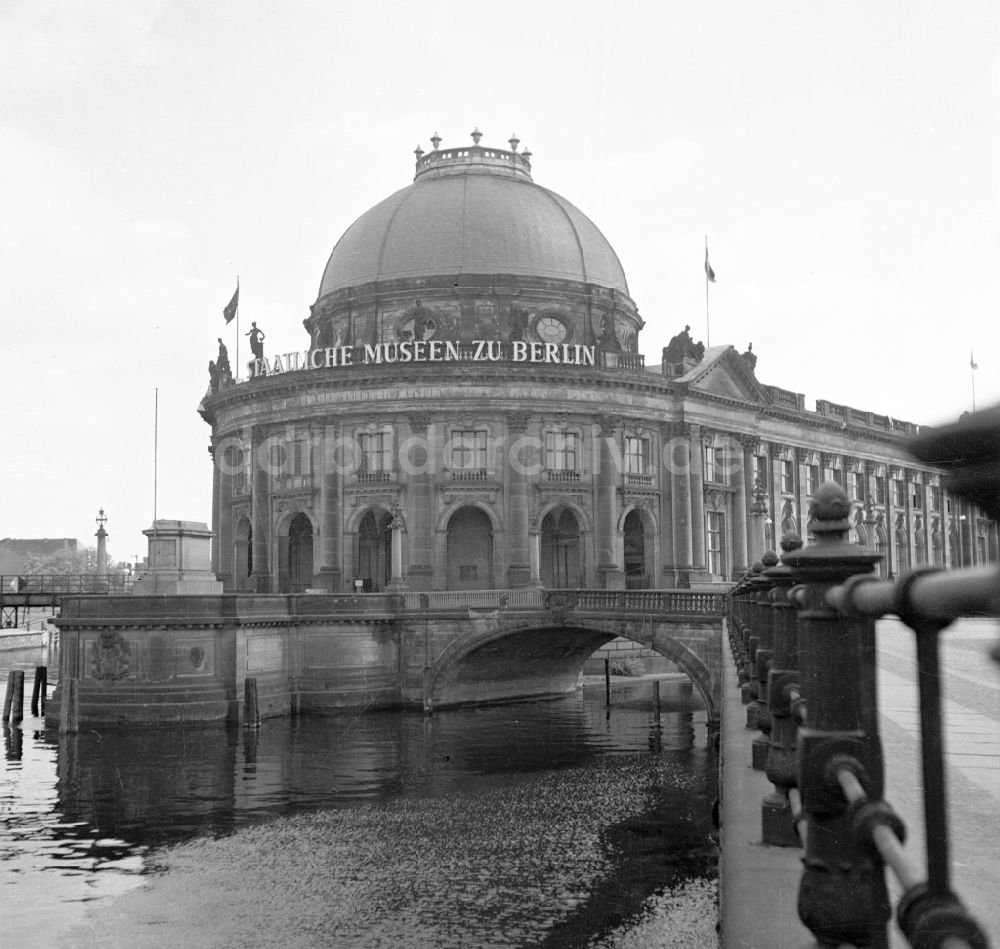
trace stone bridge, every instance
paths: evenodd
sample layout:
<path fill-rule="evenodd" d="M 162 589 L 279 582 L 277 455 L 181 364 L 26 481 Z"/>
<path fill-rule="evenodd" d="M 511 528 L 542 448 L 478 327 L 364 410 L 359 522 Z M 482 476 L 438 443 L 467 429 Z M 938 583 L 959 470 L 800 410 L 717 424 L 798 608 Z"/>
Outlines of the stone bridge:
<path fill-rule="evenodd" d="M 724 593 L 688 591 L 520 590 L 347 595 L 63 596 L 56 624 L 60 631 L 60 683 L 74 679 L 80 721 L 242 720 L 245 680 L 254 678 L 262 716 L 349 708 L 417 707 L 428 711 L 444 706 L 557 696 L 575 690 L 584 663 L 600 647 L 620 636 L 661 654 L 689 676 L 705 705 L 710 721 L 718 722 L 721 690 L 722 620 L 726 606 Z M 61 684 L 49 708 L 50 717 L 58 716 L 63 689 Z"/>

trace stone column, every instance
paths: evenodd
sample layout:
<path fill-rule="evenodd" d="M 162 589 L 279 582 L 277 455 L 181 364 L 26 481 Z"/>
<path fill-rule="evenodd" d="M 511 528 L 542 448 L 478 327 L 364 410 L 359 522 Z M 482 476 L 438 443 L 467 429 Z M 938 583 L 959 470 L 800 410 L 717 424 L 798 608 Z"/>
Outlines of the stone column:
<path fill-rule="evenodd" d="M 912 497 L 914 488 L 912 470 L 903 468 L 905 516 L 903 521 L 907 555 L 905 562 L 908 570 L 912 570 L 916 565 L 913 523 L 913 516 Z M 901 558 L 898 562 L 904 562 Z"/>
<path fill-rule="evenodd" d="M 533 587 L 541 587 L 540 572 L 540 545 L 541 533 L 539 529 L 535 528 L 530 531 L 529 536 L 530 571 L 529 580 L 529 585 Z"/>
<path fill-rule="evenodd" d="M 613 416 L 599 418 L 599 447 L 596 453 L 598 461 L 598 493 L 596 517 L 597 537 L 598 576 L 603 578 L 603 587 L 610 589 L 624 589 L 624 565 L 617 562 L 617 524 L 618 506 L 617 489 L 622 480 L 619 461 L 622 457 L 620 439 L 621 419 Z M 620 450 L 613 451 L 615 446 Z"/>
<path fill-rule="evenodd" d="M 705 571 L 706 567 L 705 547 L 706 533 L 704 502 L 704 451 L 701 436 L 701 425 L 691 424 L 689 430 L 690 456 L 690 479 L 692 562 L 695 571 Z"/>
<path fill-rule="evenodd" d="M 251 474 L 252 492 L 252 560 L 251 589 L 258 593 L 266 593 L 271 591 L 271 580 L 268 568 L 268 547 L 270 540 L 269 473 L 270 460 L 266 456 L 266 430 L 261 427 L 255 427 L 252 432 L 252 470 Z"/>
<path fill-rule="evenodd" d="M 744 471 L 746 460 L 746 450 L 731 448 L 733 455 L 732 460 L 728 457 L 730 450 L 727 450 L 727 461 L 730 468 L 729 479 L 735 490 L 732 496 L 732 541 L 733 545 L 732 572 L 733 579 L 740 579 L 748 570 L 747 549 L 747 495 Z M 738 467 L 734 463 L 737 457 L 742 461 Z M 734 454 L 739 450 L 739 455 Z"/>
<path fill-rule="evenodd" d="M 767 498 L 767 488 L 761 480 L 755 480 L 753 487 L 753 500 L 751 506 L 751 534 L 749 555 L 751 560 L 755 563 L 761 560 L 766 549 L 766 533 L 765 526 L 768 515 Z"/>
<path fill-rule="evenodd" d="M 406 530 L 401 512 L 397 505 L 392 512 L 392 520 L 390 524 L 390 540 L 391 544 L 390 555 L 391 562 L 390 567 L 391 574 L 388 588 L 389 592 L 403 592 L 407 587 L 403 572 L 403 536 Z"/>
<path fill-rule="evenodd" d="M 893 580 L 897 562 L 895 543 L 894 515 L 895 493 L 894 485 L 895 477 L 899 472 L 894 466 L 886 465 L 886 492 L 885 515 L 887 575 L 887 580 Z"/>
<path fill-rule="evenodd" d="M 671 577 L 666 582 L 667 587 L 675 584 L 674 571 L 674 527 L 672 491 L 672 469 L 669 449 L 671 434 L 670 424 L 661 424 L 659 431 L 660 440 L 658 457 L 660 498 L 659 515 L 660 528 L 661 576 L 653 578 L 652 583 L 656 588 L 664 585 L 663 576 Z"/>
<path fill-rule="evenodd" d="M 766 548 L 778 551 L 781 529 L 780 522 L 782 514 L 783 502 L 781 482 L 784 458 L 783 447 L 780 443 L 772 442 L 769 449 L 770 476 L 768 505 L 769 511 L 765 519 L 765 524 L 770 526 L 769 536 L 765 541 Z"/>
<path fill-rule="evenodd" d="M 232 500 L 233 496 L 234 470 L 236 462 L 235 449 L 228 443 L 225 448 L 214 456 L 214 460 L 218 479 L 218 490 L 215 496 L 213 515 L 213 527 L 215 531 L 214 546 L 217 550 L 215 573 L 216 579 L 222 582 L 226 591 L 232 588 L 233 574 Z"/>
<path fill-rule="evenodd" d="M 214 442 L 208 446 L 208 454 L 212 461 L 212 546 L 211 569 L 217 580 L 219 575 L 219 510 L 221 506 L 222 479 L 219 472 L 219 459 L 215 457 L 216 446 Z"/>
<path fill-rule="evenodd" d="M 326 592 L 343 592 L 342 566 L 340 562 L 341 542 L 341 521 L 339 499 L 339 489 L 340 475 L 337 464 L 346 464 L 342 448 L 340 453 L 336 451 L 339 429 L 335 423 L 328 423 L 321 435 L 318 448 L 319 462 L 317 469 L 320 491 L 320 555 L 318 568 L 315 572 L 317 585 Z"/>
<path fill-rule="evenodd" d="M 672 492 L 674 524 L 675 560 L 678 588 L 690 588 L 690 575 L 693 567 L 692 558 L 692 508 L 690 472 L 691 466 L 691 445 L 687 436 L 687 426 L 682 423 L 675 426 L 669 453 L 672 472 Z"/>
<path fill-rule="evenodd" d="M 104 527 L 106 520 L 103 508 L 101 508 L 97 520 L 98 526 L 98 530 L 95 535 L 97 539 L 97 576 L 104 579 L 108 576 L 107 567 L 107 554 L 106 543 L 108 535 Z"/>
<path fill-rule="evenodd" d="M 506 534 L 508 554 L 507 579 L 508 589 L 526 586 L 530 579 L 529 503 L 530 479 L 528 472 L 535 461 L 534 454 L 528 442 L 527 432 L 529 417 L 527 413 L 507 413 L 506 428 L 508 436 L 504 452 L 498 463 L 506 466 L 508 477 L 507 517 Z"/>
<path fill-rule="evenodd" d="M 407 532 L 410 545 L 410 561 L 407 573 L 408 589 L 425 591 L 433 589 L 434 571 L 434 505 L 433 472 L 438 468 L 432 442 L 433 428 L 428 413 L 413 413 L 406 415 L 410 431 L 405 451 L 401 451 L 400 460 L 408 488 L 408 519 L 413 529 Z"/>
<path fill-rule="evenodd" d="M 208 452 L 212 460 L 213 468 L 212 497 L 212 519 L 211 524 L 212 534 L 210 568 L 218 580 L 220 572 L 220 513 L 222 504 L 221 499 L 221 486 L 220 459 L 216 457 L 217 447 L 214 442 L 208 446 Z"/>

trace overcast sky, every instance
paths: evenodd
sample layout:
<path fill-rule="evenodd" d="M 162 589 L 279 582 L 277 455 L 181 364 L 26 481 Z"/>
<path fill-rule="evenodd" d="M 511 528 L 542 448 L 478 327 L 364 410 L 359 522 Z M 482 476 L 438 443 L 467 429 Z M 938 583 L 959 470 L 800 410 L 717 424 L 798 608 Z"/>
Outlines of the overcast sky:
<path fill-rule="evenodd" d="M 109 549 L 122 561 L 146 552 L 141 530 L 152 521 L 154 389 L 159 388 L 159 517 L 211 521 L 210 429 L 196 413 L 220 333 L 235 356 L 235 324 L 226 330 L 221 313 L 240 275 L 242 331 L 255 319 L 267 334 L 269 353 L 306 347 L 303 325 L 332 245 L 359 214 L 413 179 L 413 149 L 439 131 L 444 147 L 465 144 L 474 125 L 484 132 L 483 144 L 503 146 L 513 131 L 531 149 L 534 181 L 568 198 L 593 220 L 617 250 L 646 327 L 639 341 L 649 363 L 687 322 L 696 338 L 706 337 L 704 235 L 719 282 L 710 289 L 710 342 L 754 347 L 760 381 L 822 398 L 928 425 L 949 420 L 972 406 L 971 351 L 975 351 L 977 406 L 1000 402 L 998 175 L 1000 164 L 1000 8 L 994 0 L 966 2 L 540 2 L 257 2 L 9 0 L 0 6 L 0 121 L 0 284 L 4 342 L 0 537 L 70 536 L 92 545 L 98 507 L 108 512 Z"/>

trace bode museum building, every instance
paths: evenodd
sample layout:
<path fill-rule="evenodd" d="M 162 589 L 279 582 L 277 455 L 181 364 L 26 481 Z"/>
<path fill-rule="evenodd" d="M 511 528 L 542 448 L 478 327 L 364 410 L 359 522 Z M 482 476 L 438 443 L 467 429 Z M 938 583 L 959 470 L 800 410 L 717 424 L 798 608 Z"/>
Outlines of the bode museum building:
<path fill-rule="evenodd" d="M 885 554 L 883 570 L 894 576 L 917 564 L 971 565 L 997 557 L 996 524 L 945 491 L 939 471 L 915 461 L 904 448 L 916 425 L 821 399 L 809 410 L 802 395 L 757 380 L 754 354 L 725 345 L 705 347 L 680 328 L 654 367 L 640 353 L 643 323 L 615 251 L 590 219 L 566 199 L 532 181 L 529 151 L 483 147 L 477 131 L 468 147 L 418 151 L 414 182 L 376 204 L 349 227 L 330 254 L 298 353 L 257 354 L 238 383 L 221 364 L 199 411 L 213 429 L 213 570 L 226 589 L 264 592 L 511 589 L 520 587 L 637 589 L 698 587 L 737 578 L 788 530 L 807 536 L 810 496 L 825 479 L 838 481 L 852 502 L 852 538 Z"/>

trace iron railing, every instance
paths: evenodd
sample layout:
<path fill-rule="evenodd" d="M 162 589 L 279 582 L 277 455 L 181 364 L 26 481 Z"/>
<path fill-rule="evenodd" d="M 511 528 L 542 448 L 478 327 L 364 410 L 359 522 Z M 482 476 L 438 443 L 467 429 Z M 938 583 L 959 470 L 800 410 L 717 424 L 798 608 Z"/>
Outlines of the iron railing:
<path fill-rule="evenodd" d="M 747 706 L 747 725 L 761 730 L 753 744 L 752 767 L 764 771 L 776 790 L 761 802 L 764 844 L 805 848 L 798 895 L 799 917 L 823 945 L 885 946 L 891 909 L 885 871 L 888 866 L 905 890 L 895 910 L 900 929 L 913 947 L 987 947 L 987 936 L 951 888 L 939 651 L 939 633 L 959 617 L 1000 616 L 1000 566 L 948 571 L 933 566 L 914 570 L 895 582 L 883 582 L 872 570 L 882 555 L 848 543 L 851 505 L 841 487 L 829 481 L 816 491 L 810 513 L 811 543 L 806 546 L 793 534 L 784 538 L 781 558 L 770 552 L 734 588 L 730 597 L 730 639 Z M 897 615 L 916 635 L 927 872 L 926 880 L 905 845 L 905 825 L 885 798 L 877 696 L 876 619 L 889 614 Z M 909 446 L 917 457 L 946 469 L 950 492 L 980 506 L 993 519 L 1000 517 L 1000 411 L 999 407 L 919 438 Z M 992 655 L 1000 662 L 1000 646 Z"/>
<path fill-rule="evenodd" d="M 132 589 L 133 577 L 117 574 L 102 576 L 95 574 L 17 574 L 15 575 L 0 575 L 0 596 L 7 598 L 14 596 L 29 596 L 37 594 L 54 595 L 85 594 L 116 594 L 127 593 Z"/>

